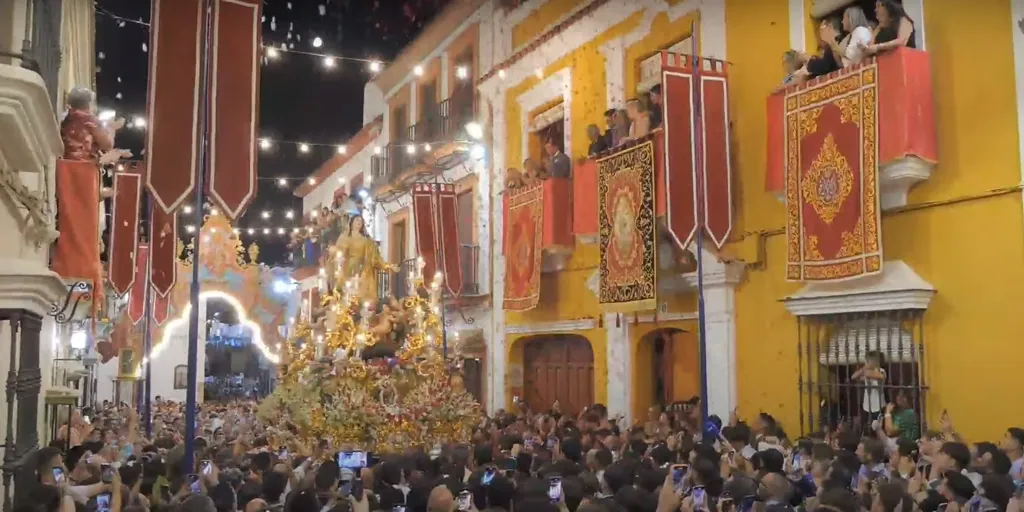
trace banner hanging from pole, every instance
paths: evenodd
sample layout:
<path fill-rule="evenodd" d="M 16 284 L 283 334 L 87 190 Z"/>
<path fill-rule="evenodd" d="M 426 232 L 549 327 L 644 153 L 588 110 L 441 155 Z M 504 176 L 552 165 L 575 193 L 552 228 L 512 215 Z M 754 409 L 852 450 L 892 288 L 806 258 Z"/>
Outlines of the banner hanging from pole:
<path fill-rule="evenodd" d="M 439 247 L 439 258 L 445 286 L 453 297 L 461 294 L 463 282 L 461 262 L 461 247 L 457 231 L 458 223 L 457 199 L 454 186 L 449 184 L 435 185 L 436 205 L 435 227 L 434 231 L 437 237 L 437 247 Z M 430 280 L 433 276 L 425 273 L 425 279 Z"/>
<path fill-rule="evenodd" d="M 257 0 L 218 0 L 214 7 L 213 19 L 210 119 L 210 138 L 209 149 L 210 167 L 208 189 L 210 197 L 230 219 L 239 218 L 255 195 L 257 178 L 257 154 L 256 156 L 261 44 L 261 2 Z"/>
<path fill-rule="evenodd" d="M 130 292 L 136 279 L 143 279 L 144 275 L 137 272 L 136 258 L 138 253 L 139 219 L 143 175 L 139 168 L 142 164 L 136 163 L 128 170 L 115 172 L 113 178 L 113 200 L 110 230 L 110 248 L 108 256 L 108 279 L 116 295 L 121 297 Z"/>
<path fill-rule="evenodd" d="M 151 12 L 147 139 L 146 143 L 148 167 L 146 185 L 156 204 L 155 211 L 171 212 L 178 208 L 193 190 L 198 166 L 196 147 L 200 114 L 201 76 L 200 72 L 203 17 L 202 0 L 151 0 Z"/>
<path fill-rule="evenodd" d="M 134 270 L 136 277 L 129 291 L 128 311 L 128 315 L 133 325 L 137 324 L 144 318 L 146 294 L 149 284 L 149 280 L 147 274 L 147 266 L 149 262 L 149 243 L 139 243 L 134 264 Z"/>
<path fill-rule="evenodd" d="M 154 292 L 152 304 L 152 319 L 157 326 L 163 325 L 169 317 L 170 296 L 161 296 Z"/>
<path fill-rule="evenodd" d="M 435 197 L 430 184 L 416 184 L 412 192 L 412 209 L 415 226 L 415 236 L 417 251 L 424 263 L 423 272 L 424 279 L 428 284 L 434 275 L 440 267 L 437 257 L 438 251 L 438 239 L 435 230 L 435 208 L 434 201 Z"/>
<path fill-rule="evenodd" d="M 177 218 L 176 214 L 163 212 L 160 208 L 153 208 L 152 221 L 149 233 L 151 238 L 150 255 L 150 278 L 152 285 L 158 296 L 167 296 L 171 291 L 176 281 L 176 271 L 178 255 Z"/>

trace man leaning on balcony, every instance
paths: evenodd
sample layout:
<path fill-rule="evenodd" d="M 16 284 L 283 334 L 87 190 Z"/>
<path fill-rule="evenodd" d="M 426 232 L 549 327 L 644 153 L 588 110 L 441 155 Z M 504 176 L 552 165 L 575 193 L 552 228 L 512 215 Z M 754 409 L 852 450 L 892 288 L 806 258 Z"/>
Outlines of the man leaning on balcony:
<path fill-rule="evenodd" d="M 545 140 L 544 148 L 549 158 L 546 164 L 546 168 L 547 172 L 550 177 L 567 179 L 571 177 L 571 163 L 569 157 L 565 155 L 552 139 L 549 138 Z"/>

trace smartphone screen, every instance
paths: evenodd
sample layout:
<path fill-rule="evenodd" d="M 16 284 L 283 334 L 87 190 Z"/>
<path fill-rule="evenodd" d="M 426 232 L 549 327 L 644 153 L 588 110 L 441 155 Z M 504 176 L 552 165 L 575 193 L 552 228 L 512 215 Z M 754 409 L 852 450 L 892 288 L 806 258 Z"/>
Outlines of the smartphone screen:
<path fill-rule="evenodd" d="M 339 468 L 345 469 L 343 468 L 358 470 L 367 466 L 367 456 L 365 452 L 361 451 L 344 451 L 338 453 L 337 460 Z"/>
<path fill-rule="evenodd" d="M 114 468 L 109 464 L 103 463 L 105 464 L 101 464 L 101 481 L 104 483 L 110 483 L 113 481 L 114 473 Z"/>
<path fill-rule="evenodd" d="M 351 495 L 353 486 L 353 480 L 341 480 L 339 483 L 339 492 L 342 497 L 347 497 Z"/>
<path fill-rule="evenodd" d="M 671 466 L 674 488 L 677 494 L 683 494 L 685 487 L 685 477 L 689 468 L 686 464 L 679 464 Z"/>
<path fill-rule="evenodd" d="M 693 487 L 692 498 L 694 510 L 708 510 L 707 506 L 705 489 L 701 486 Z"/>
<path fill-rule="evenodd" d="M 190 493 L 197 494 L 201 492 L 201 487 L 199 481 L 199 475 L 195 474 L 190 474 L 187 476 L 187 480 L 189 487 Z"/>
<path fill-rule="evenodd" d="M 496 474 L 496 468 L 492 467 L 488 467 L 485 471 L 481 478 L 481 485 L 489 485 L 493 480 Z"/>
<path fill-rule="evenodd" d="M 1014 496 L 1019 499 L 1024 497 L 1024 481 L 1015 483 Z"/>
<path fill-rule="evenodd" d="M 111 493 L 101 493 L 96 496 L 96 508 L 97 512 L 111 512 Z"/>
<path fill-rule="evenodd" d="M 560 477 L 551 477 L 549 480 L 549 486 L 548 497 L 552 503 L 559 503 L 562 499 L 562 482 Z"/>
<path fill-rule="evenodd" d="M 557 438 L 553 436 L 549 436 L 546 445 L 548 450 L 553 450 L 557 445 Z"/>
<path fill-rule="evenodd" d="M 467 490 L 463 490 L 458 494 L 457 503 L 457 509 L 461 512 L 466 512 L 470 510 L 472 506 L 472 496 L 471 492 Z"/>
<path fill-rule="evenodd" d="M 209 460 L 201 460 L 200 463 L 200 472 L 204 475 L 210 475 L 212 472 L 212 462 Z"/>
<path fill-rule="evenodd" d="M 59 485 L 63 483 L 65 479 L 63 468 L 57 467 L 52 468 L 53 476 L 55 483 Z"/>

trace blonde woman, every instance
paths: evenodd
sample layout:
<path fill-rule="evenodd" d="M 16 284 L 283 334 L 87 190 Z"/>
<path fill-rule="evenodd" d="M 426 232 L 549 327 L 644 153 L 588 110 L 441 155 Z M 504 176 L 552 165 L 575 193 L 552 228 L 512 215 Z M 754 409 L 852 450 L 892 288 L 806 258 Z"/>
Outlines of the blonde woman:
<path fill-rule="evenodd" d="M 645 105 L 638 99 L 633 98 L 626 102 L 626 107 L 627 115 L 631 123 L 629 130 L 629 134 L 626 140 L 635 140 L 646 136 L 650 130 L 650 118 L 649 113 Z"/>
<path fill-rule="evenodd" d="M 851 6 L 844 11 L 842 22 L 843 29 L 847 34 L 838 44 L 836 55 L 841 56 L 842 66 L 846 67 L 858 64 L 868 56 L 866 49 L 872 42 L 873 38 L 871 23 L 861 8 L 857 6 Z"/>

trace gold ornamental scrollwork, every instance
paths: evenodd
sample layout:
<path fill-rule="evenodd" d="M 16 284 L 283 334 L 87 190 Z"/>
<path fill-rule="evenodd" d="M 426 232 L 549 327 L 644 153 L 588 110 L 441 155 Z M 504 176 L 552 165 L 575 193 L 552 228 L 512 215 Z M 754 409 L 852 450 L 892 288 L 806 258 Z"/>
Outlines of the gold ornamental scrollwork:
<path fill-rule="evenodd" d="M 811 206 L 825 224 L 831 224 L 840 211 L 843 203 L 853 190 L 853 172 L 845 156 L 840 151 L 831 133 L 826 136 L 818 155 L 801 181 L 801 189 L 804 201 Z"/>

